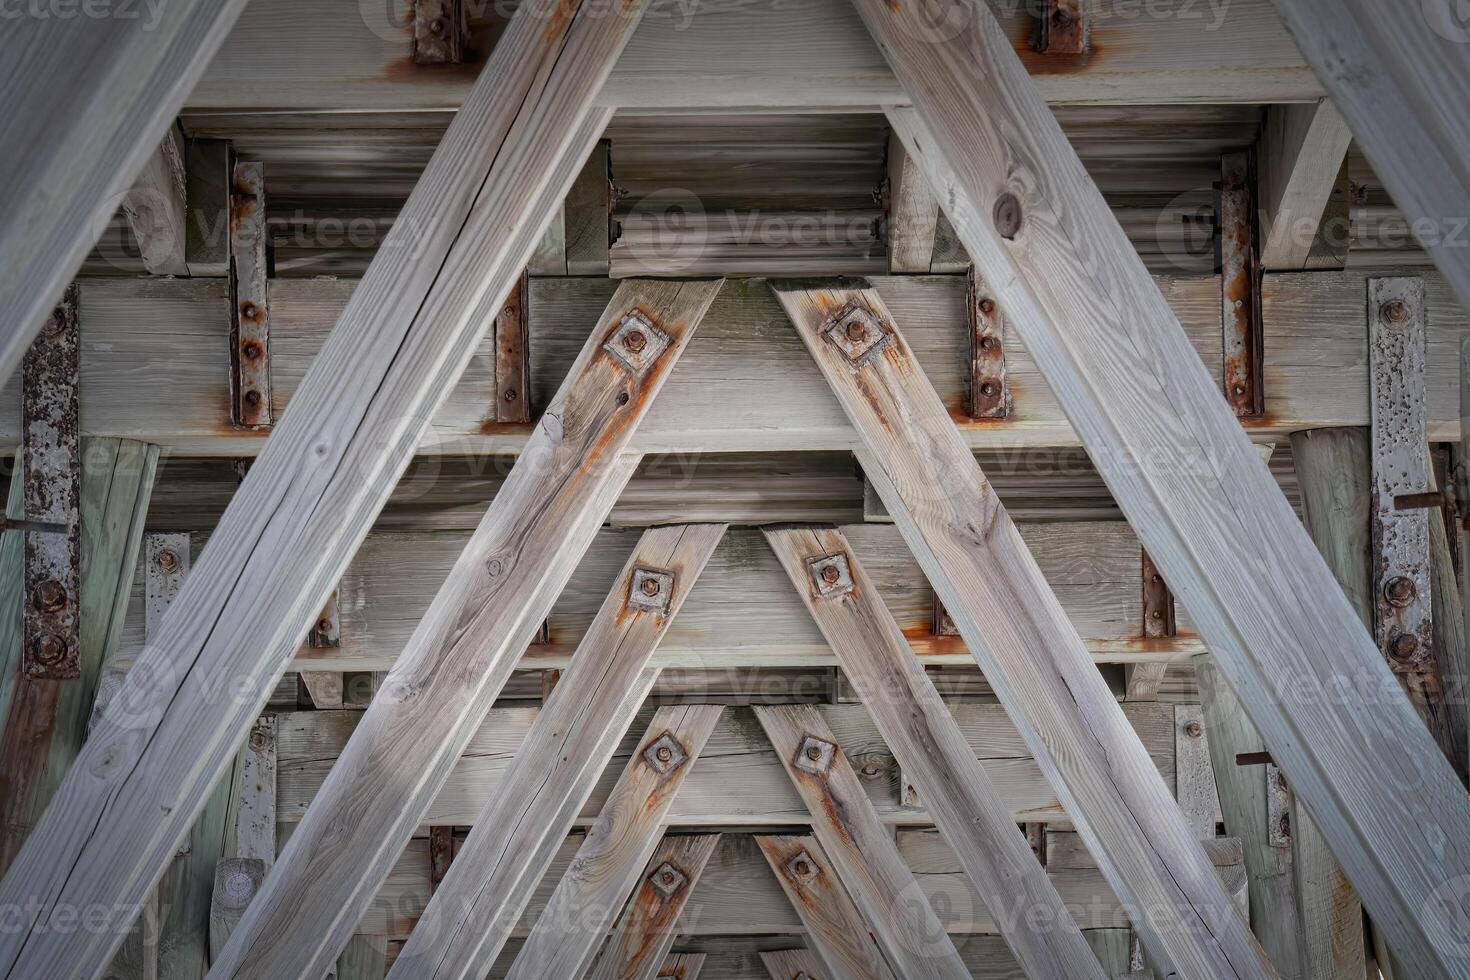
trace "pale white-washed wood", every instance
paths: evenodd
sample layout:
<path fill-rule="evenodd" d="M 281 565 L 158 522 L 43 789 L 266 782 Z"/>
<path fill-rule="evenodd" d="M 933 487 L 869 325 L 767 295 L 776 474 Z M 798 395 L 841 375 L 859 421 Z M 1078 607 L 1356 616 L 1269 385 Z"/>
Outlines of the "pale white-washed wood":
<path fill-rule="evenodd" d="M 528 271 L 531 275 L 542 276 L 563 276 L 567 274 L 566 242 L 566 219 L 565 202 L 552 215 L 551 221 L 528 262 Z"/>
<path fill-rule="evenodd" d="M 548 25 L 531 13 L 511 23 L 400 217 L 400 232 L 382 249 L 296 397 L 296 410 L 283 417 L 162 627 L 158 642 L 130 673 L 122 692 L 140 710 L 97 731 L 0 888 L 0 901 L 20 907 L 128 907 L 140 901 L 159 877 L 303 635 L 429 424 L 430 415 L 457 377 L 544 229 L 545 221 L 608 117 L 588 107 L 645 6 L 636 2 L 611 16 L 571 17 Z M 22 975 L 86 973 L 105 964 L 117 937 L 105 928 L 82 937 L 36 932 L 43 915 L 34 912 L 0 940 L 0 971 Z M 233 689 L 251 693 L 222 703 L 217 686 L 226 677 Z"/>
<path fill-rule="evenodd" d="M 306 689 L 314 706 L 320 710 L 343 708 L 343 676 L 341 672 L 331 671 L 318 671 L 302 670 L 298 675 L 302 684 Z"/>
<path fill-rule="evenodd" d="M 1214 839 L 1220 807 L 1216 783 L 1211 763 L 1202 709 L 1199 705 L 1181 705 L 1174 706 L 1176 739 L 1175 760 L 1176 794 L 1180 807 L 1197 836 L 1203 840 Z"/>
<path fill-rule="evenodd" d="M 811 613 L 841 661 L 843 671 L 865 703 L 932 818 L 960 854 L 970 878 L 996 920 L 1007 925 L 1005 934 L 1014 955 L 1031 976 L 1104 977 L 1103 972 L 981 765 L 975 761 L 959 727 L 909 647 L 897 622 L 874 593 L 872 581 L 839 531 L 809 529 L 766 531 L 766 538 Z M 812 576 L 811 563 L 837 554 L 845 557 L 852 591 L 830 597 L 820 594 Z M 1023 907 L 1027 914 L 1012 915 Z"/>
<path fill-rule="evenodd" d="M 1437 897 L 1447 884 L 1470 871 L 1470 825 L 1470 800 L 1447 764 L 1420 749 L 1430 743 L 1407 700 L 1376 695 L 1390 674 L 1302 528 L 1206 372 L 1199 369 L 1181 328 L 1024 71 L 987 12 L 973 5 L 970 25 L 948 42 L 925 44 L 905 32 L 917 12 L 861 0 L 856 2 L 918 110 L 890 114 L 911 152 L 922 159 L 969 253 L 999 287 L 999 299 L 1024 337 L 1145 546 L 1210 645 L 1219 663 L 1369 908 L 1414 969 L 1452 970 L 1455 911 Z M 1008 242 L 993 215 L 1012 193 L 1021 225 Z M 1352 689 L 1346 700 L 1294 693 L 1320 686 L 1330 672 Z M 1250 586 L 1262 565 L 1294 570 L 1269 588 Z"/>
<path fill-rule="evenodd" d="M 277 749 L 276 745 L 277 717 L 269 715 L 260 717 L 250 732 L 242 756 L 240 791 L 235 816 L 236 856 L 261 860 L 268 871 L 276 857 L 276 797 Z"/>
<path fill-rule="evenodd" d="M 1258 144 L 1257 163 L 1261 243 L 1259 257 L 1263 271 L 1298 271 L 1307 267 L 1328 203 L 1339 176 L 1352 136 L 1344 119 L 1331 102 L 1325 99 L 1312 103 L 1268 106 Z"/>
<path fill-rule="evenodd" d="M 772 872 L 800 919 L 828 974 L 836 980 L 894 980 L 894 975 L 884 960 L 870 929 L 838 878 L 835 870 L 815 837 L 791 837 L 757 836 L 756 841 Z"/>
<path fill-rule="evenodd" d="M 386 973 L 386 941 L 378 937 L 355 935 L 349 941 L 336 963 L 336 980 L 383 980 Z"/>
<path fill-rule="evenodd" d="M 372 892 L 411 833 L 566 583 L 639 459 L 622 452 L 720 286 L 718 281 L 658 283 L 630 281 L 621 288 L 592 330 L 562 389 L 547 407 L 530 444 L 450 572 L 288 848 L 288 855 L 240 926 L 214 971 L 219 976 L 264 976 L 321 970 L 336 957 Z M 609 351 L 628 336 L 633 314 L 641 318 L 647 361 L 636 375 Z M 398 800 L 400 808 L 371 808 L 370 800 Z"/>
<path fill-rule="evenodd" d="M 653 529 L 645 532 L 621 571 L 554 694 L 539 713 L 516 756 L 504 787 L 490 798 L 417 928 L 411 943 L 398 957 L 402 970 L 431 976 L 454 943 L 471 943 L 466 954 L 492 964 L 550 860 L 588 798 L 657 677 L 659 670 L 646 667 L 651 655 L 694 586 L 725 529 L 720 524 Z M 665 570 L 674 576 L 667 616 L 628 606 L 636 568 Z"/>
<path fill-rule="evenodd" d="M 877 815 L 854 769 L 819 713 L 807 706 L 756 707 L 756 716 L 791 779 L 812 814 L 812 831 L 821 844 L 838 878 L 862 914 L 895 974 L 907 978 L 963 978 L 969 975 L 935 913 Z M 801 766 L 811 764 L 812 738 L 829 745 L 816 773 Z"/>
<path fill-rule="evenodd" d="M 694 919 L 699 917 L 701 908 L 687 905 L 720 841 L 720 835 L 700 835 L 666 836 L 647 864 L 612 934 L 588 974 L 588 980 L 651 980 L 669 975 L 664 963 L 676 939 L 686 906 Z M 655 876 L 662 877 L 662 888 L 655 888 Z M 666 895 L 670 888 L 677 889 Z"/>
<path fill-rule="evenodd" d="M 135 178 L 244 8 L 244 0 L 213 3 L 193 1 L 133 10 L 130 18 L 106 6 L 101 13 L 37 8 L 8 17 L 0 51 L 9 78 L 4 125 L 6 142 L 25 151 L 7 153 L 0 162 L 0 213 L 6 216 L 0 232 L 0 381 L 10 377 L 37 331 L 126 195 Z"/>
<path fill-rule="evenodd" d="M 1434 231 L 1423 243 L 1464 303 L 1470 306 L 1470 251 L 1464 247 L 1465 222 L 1470 213 L 1470 173 L 1465 152 L 1470 143 L 1470 125 L 1454 107 L 1470 97 L 1470 72 L 1466 68 L 1464 45 L 1470 41 L 1461 8 L 1452 3 L 1433 0 L 1410 12 L 1366 0 L 1307 0 L 1276 0 L 1276 9 L 1396 203 L 1410 218 L 1426 220 Z"/>
<path fill-rule="evenodd" d="M 706 956 L 701 953 L 678 953 L 667 956 L 657 974 L 658 980 L 698 980 L 705 964 Z"/>
<path fill-rule="evenodd" d="M 856 456 L 982 668 L 1113 885 L 1125 899 L 1152 911 L 1141 931 L 1182 970 L 1221 976 L 1270 974 L 1262 953 L 1220 886 L 1169 788 L 1155 776 L 1155 770 L 1015 526 L 974 462 L 912 355 L 891 313 L 874 292 L 851 282 L 828 289 L 793 284 L 775 289 L 797 330 L 868 445 Z M 856 369 L 824 332 L 849 309 L 867 311 L 884 337 L 876 354 Z"/>
<path fill-rule="evenodd" d="M 712 738 L 716 749 L 690 776 L 672 808 L 671 823 L 681 826 L 792 826 L 808 822 L 807 810 L 745 708 L 732 708 Z M 433 826 L 467 826 L 505 786 L 511 764 L 540 708 L 494 708 L 477 731 L 423 819 Z M 1057 822 L 1068 817 L 1003 707 L 995 704 L 951 704 L 951 711 L 1018 822 Z M 279 729 L 278 814 L 282 822 L 300 822 L 361 717 L 360 712 L 297 712 L 282 715 Z M 899 807 L 897 763 L 863 705 L 839 705 L 818 709 L 862 774 L 865 786 L 886 825 L 928 825 L 932 820 L 925 811 Z M 1174 715 L 1170 704 L 1124 705 L 1124 713 L 1166 784 L 1174 781 Z M 577 820 L 579 826 L 592 824 L 636 745 L 636 736 L 626 736 Z M 638 716 L 646 721 L 652 710 L 645 708 Z M 738 795 L 728 792 L 732 785 L 741 786 Z"/>
<path fill-rule="evenodd" d="M 887 228 L 889 267 L 890 273 L 929 273 L 939 215 L 939 205 L 917 163 L 909 159 L 900 139 L 890 132 L 887 165 L 889 212 Z"/>
<path fill-rule="evenodd" d="M 563 206 L 565 238 L 566 273 L 573 276 L 606 276 L 609 268 L 610 168 L 608 141 L 603 140 L 595 146 L 569 191 Z"/>
<path fill-rule="evenodd" d="M 685 777 L 694 768 L 723 710 L 719 705 L 685 705 L 660 708 L 574 860 L 552 895 L 507 976 L 516 980 L 583 975 L 658 843 L 660 828 Z M 460 942 L 443 953 L 456 955 L 457 961 L 441 955 L 432 974 L 415 967 L 400 976 L 480 977 L 491 964 L 484 958 L 476 956 L 472 943 Z M 665 746 L 674 753 L 672 760 L 652 760 L 650 754 Z M 691 881 L 698 874 L 688 870 Z"/>
<path fill-rule="evenodd" d="M 147 158 L 131 187 L 123 197 L 121 208 L 135 239 L 144 268 L 152 275 L 187 275 L 189 271 L 185 258 L 186 224 L 186 198 L 184 161 L 181 137 L 177 128 L 171 124 L 158 146 Z"/>
<path fill-rule="evenodd" d="M 1237 755 L 1264 751 L 1265 746 L 1246 712 L 1209 655 L 1195 659 L 1208 745 L 1226 834 L 1242 841 L 1251 897 L 1250 919 L 1253 930 L 1282 979 L 1310 977 L 1307 950 L 1291 846 L 1272 846 L 1268 817 L 1268 798 L 1265 765 L 1238 765 Z"/>
<path fill-rule="evenodd" d="M 806 949 L 792 949 L 790 950 L 764 951 L 758 955 L 771 980 L 821 980 L 827 976 L 814 953 Z"/>

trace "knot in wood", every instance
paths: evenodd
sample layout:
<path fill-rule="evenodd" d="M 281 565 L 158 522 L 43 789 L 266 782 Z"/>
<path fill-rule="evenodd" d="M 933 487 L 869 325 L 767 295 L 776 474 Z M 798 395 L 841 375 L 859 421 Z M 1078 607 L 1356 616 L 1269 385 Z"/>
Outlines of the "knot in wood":
<path fill-rule="evenodd" d="M 997 231 L 1005 240 L 1014 240 L 1021 230 L 1023 223 L 1023 210 L 1020 200 L 1015 194 L 1007 192 L 998 198 L 994 207 L 993 220 Z"/>
<path fill-rule="evenodd" d="M 67 592 L 65 587 L 58 581 L 54 579 L 47 579 L 38 584 L 33 591 L 32 600 L 33 604 L 38 610 L 48 613 L 57 613 L 65 608 L 67 601 Z"/>

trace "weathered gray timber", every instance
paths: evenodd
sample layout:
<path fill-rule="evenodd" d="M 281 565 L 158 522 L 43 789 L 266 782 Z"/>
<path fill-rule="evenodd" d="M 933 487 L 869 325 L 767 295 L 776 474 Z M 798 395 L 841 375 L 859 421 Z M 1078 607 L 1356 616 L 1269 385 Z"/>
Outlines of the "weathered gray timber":
<path fill-rule="evenodd" d="M 169 125 L 164 137 L 147 158 L 121 203 L 121 209 L 132 231 L 144 268 L 152 275 L 187 275 L 189 271 L 185 258 L 187 234 L 186 215 L 186 178 L 182 137 L 175 126 Z"/>
<path fill-rule="evenodd" d="M 1259 259 L 1263 271 L 1297 271 L 1311 267 L 1330 200 L 1337 187 L 1352 136 L 1343 117 L 1329 100 L 1312 103 L 1268 106 L 1257 155 L 1261 241 Z M 1327 228 L 1327 235 L 1343 238 L 1339 254 L 1345 253 L 1348 228 Z"/>

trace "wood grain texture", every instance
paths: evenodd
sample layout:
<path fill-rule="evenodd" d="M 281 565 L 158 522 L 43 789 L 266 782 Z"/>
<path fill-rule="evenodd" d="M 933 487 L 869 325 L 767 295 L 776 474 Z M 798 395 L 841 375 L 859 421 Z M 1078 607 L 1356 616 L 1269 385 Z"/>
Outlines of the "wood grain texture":
<path fill-rule="evenodd" d="M 1258 146 L 1257 163 L 1261 241 L 1259 259 L 1263 271 L 1297 271 L 1307 268 L 1352 138 L 1345 120 L 1330 101 L 1324 99 L 1314 103 L 1272 106 L 1267 109 Z"/>
<path fill-rule="evenodd" d="M 820 957 L 827 974 L 836 980 L 896 980 L 869 927 L 838 878 L 836 871 L 814 836 L 757 836 L 756 841 L 778 883 L 800 918 L 809 942 Z"/>
<path fill-rule="evenodd" d="M 507 976 L 508 980 L 582 976 L 591 965 L 596 952 L 658 844 L 661 825 L 685 777 L 694 768 L 723 710 L 719 705 L 679 705 L 660 709 L 573 861 L 553 893 Z M 438 976 L 480 976 L 490 966 L 487 961 L 464 958 L 462 967 L 441 960 Z M 694 842 L 684 859 L 693 864 L 709 841 Z M 700 873 L 692 867 L 681 873 L 692 883 Z"/>
<path fill-rule="evenodd" d="M 827 289 L 790 284 L 776 290 L 795 327 L 868 445 L 857 457 L 995 690 L 1118 893 L 1152 912 L 1141 928 L 1152 947 L 1166 953 L 1177 969 L 1209 976 L 1269 975 L 1262 953 L 1221 888 L 1169 788 L 1155 776 L 1155 770 L 1005 510 L 979 470 L 914 359 L 891 313 L 874 292 L 851 283 Z M 873 350 L 856 365 L 831 338 L 856 318 L 866 323 L 862 343 L 873 342 Z"/>
<path fill-rule="evenodd" d="M 588 976 L 588 980 L 651 980 L 669 975 L 666 959 L 679 933 L 677 926 L 709 861 L 720 841 L 720 835 L 666 836 L 649 861 L 617 924 Z M 699 909 L 695 906 L 691 910 L 697 917 Z"/>
<path fill-rule="evenodd" d="M 444 960 L 463 956 L 493 962 L 560 843 L 583 807 L 659 673 L 647 662 L 696 582 L 725 527 L 719 525 L 665 527 L 645 532 L 617 579 L 554 695 L 537 717 L 514 760 L 506 785 L 486 804 L 399 961 L 401 970 L 431 976 Z M 629 607 L 635 569 L 661 569 L 673 575 L 667 614 Z"/>
<path fill-rule="evenodd" d="M 843 671 L 870 710 L 882 734 L 937 825 L 958 852 L 973 883 L 996 921 L 1000 922 L 1014 955 L 1030 975 L 1104 978 L 1104 974 L 983 768 L 974 758 L 959 727 L 910 649 L 895 619 L 874 592 L 873 583 L 840 531 L 794 528 L 766 532 L 766 538 L 842 664 Z M 812 580 L 812 563 L 842 555 L 851 584 L 850 591 L 828 596 Z"/>
<path fill-rule="evenodd" d="M 764 951 L 759 954 L 760 961 L 765 968 L 770 980 L 819 980 L 826 976 L 817 957 L 810 949 L 789 949 L 787 950 Z"/>
<path fill-rule="evenodd" d="M 860 911 L 896 975 L 906 978 L 966 978 L 970 976 L 934 911 L 874 810 L 852 765 L 819 714 L 808 706 L 757 707 L 755 715 L 812 815 L 812 831 L 822 845 L 837 876 Z"/>
<path fill-rule="evenodd" d="M 1455 953 L 1447 939 L 1463 932 L 1463 909 L 1445 897 L 1448 883 L 1470 874 L 1469 832 L 1470 800 L 1444 761 L 1421 749 L 1431 743 L 1406 699 L 1378 696 L 1388 669 L 1207 373 L 1199 369 L 1177 320 L 1156 288 L 988 12 L 972 4 L 969 24 L 946 43 L 924 44 L 908 33 L 914 10 L 895 11 L 875 0 L 856 2 L 918 109 L 889 115 L 911 152 L 921 158 L 970 255 L 998 286 L 999 297 L 1149 552 L 1217 657 L 1217 661 L 1373 914 L 1413 968 L 1429 972 L 1463 969 L 1470 943 Z M 1021 224 L 1009 241 L 993 218 L 1013 206 Z M 1251 585 L 1267 567 L 1293 570 L 1269 589 Z M 1325 689 L 1351 688 L 1345 700 L 1298 693 Z"/>
<path fill-rule="evenodd" d="M 425 811 L 551 607 L 638 461 L 621 453 L 719 288 L 719 282 L 654 283 L 631 281 L 614 298 L 590 334 L 566 384 L 548 406 L 528 448 L 465 547 L 302 824 L 289 842 L 287 855 L 213 969 L 220 976 L 271 976 L 323 969 L 336 957 L 367 901 Z M 642 324 L 645 359 L 631 371 L 620 346 L 636 324 Z M 374 807 L 381 798 L 401 801 L 401 809 Z"/>
<path fill-rule="evenodd" d="M 120 208 L 129 224 L 145 269 L 152 275 L 187 275 L 189 271 L 185 258 L 186 226 L 186 181 L 182 138 L 175 126 L 170 125 L 156 149 L 149 154 L 131 187 L 124 197 Z"/>
<path fill-rule="evenodd" d="M 698 980 L 705 964 L 706 956 L 701 953 L 677 953 L 667 956 L 657 974 L 658 980 Z"/>
<path fill-rule="evenodd" d="M 1463 302 L 1470 306 L 1470 251 L 1462 247 L 1465 222 L 1470 213 L 1470 173 L 1465 150 L 1470 144 L 1470 127 L 1462 115 L 1448 107 L 1470 99 L 1470 70 L 1465 69 L 1464 44 L 1470 40 L 1461 9 L 1452 3 L 1431 2 L 1409 15 L 1367 0 L 1293 2 L 1275 0 L 1277 11 L 1399 207 L 1412 219 L 1424 219 L 1430 234 L 1418 236 Z"/>
<path fill-rule="evenodd" d="M 0 380 L 9 378 L 49 312 L 129 190 L 245 5 L 244 0 L 216 3 L 191 0 L 124 17 L 116 10 L 67 16 L 40 8 L 8 18 L 0 58 L 12 71 L 3 122 L 7 140 L 27 151 L 8 154 L 0 164 L 0 212 L 7 216 L 0 234 Z"/>
<path fill-rule="evenodd" d="M 896 274 L 929 272 L 939 217 L 939 205 L 917 163 L 909 159 L 901 141 L 895 134 L 889 133 L 887 166 L 888 220 L 887 224 L 889 272 Z"/>

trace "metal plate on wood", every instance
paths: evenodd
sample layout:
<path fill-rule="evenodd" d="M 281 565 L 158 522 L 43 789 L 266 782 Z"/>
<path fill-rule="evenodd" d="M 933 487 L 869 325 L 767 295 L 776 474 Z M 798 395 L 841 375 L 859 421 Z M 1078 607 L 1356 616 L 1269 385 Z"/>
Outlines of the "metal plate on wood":
<path fill-rule="evenodd" d="M 841 350 L 855 368 L 862 367 L 883 350 L 891 340 L 891 334 L 879 321 L 872 312 L 864 307 L 854 304 L 847 307 L 834 316 L 822 332 L 828 341 Z"/>
<path fill-rule="evenodd" d="M 1397 510 L 1394 498 L 1429 491 L 1425 390 L 1426 329 L 1423 281 L 1411 277 L 1369 280 L 1368 311 L 1372 437 L 1372 530 L 1376 613 L 1375 637 L 1390 666 L 1398 673 L 1437 673 L 1433 634 L 1429 557 L 1429 516 L 1423 509 Z"/>
<path fill-rule="evenodd" d="M 465 54 L 466 22 L 462 0 L 414 0 L 414 61 L 418 64 L 458 64 L 463 62 Z"/>
<path fill-rule="evenodd" d="M 972 419 L 998 419 L 1008 417 L 1011 401 L 1003 346 L 1004 324 L 996 299 L 976 270 L 970 266 L 967 300 L 971 345 L 970 415 Z"/>
<path fill-rule="evenodd" d="M 1260 274 L 1255 196 L 1255 166 L 1252 152 L 1231 153 L 1224 157 L 1217 210 L 1219 227 L 1223 328 L 1224 382 L 1225 397 L 1238 417 L 1256 417 L 1264 414 L 1264 388 L 1262 382 L 1263 351 Z"/>
<path fill-rule="evenodd" d="M 80 676 L 79 646 L 80 448 L 78 408 L 79 324 L 78 288 L 70 286 L 24 358 L 22 389 L 24 494 L 25 519 L 66 526 L 66 532 L 25 531 L 23 667 L 26 676 L 35 679 L 72 679 Z"/>
<path fill-rule="evenodd" d="M 155 632 L 169 605 L 177 597 L 190 566 L 190 534 L 184 533 L 148 533 L 145 538 L 145 633 L 150 636 Z"/>
<path fill-rule="evenodd" d="M 230 231 L 233 274 L 231 279 L 232 309 L 231 389 L 233 420 L 238 427 L 253 429 L 267 429 L 273 421 L 269 361 L 268 246 L 263 168 L 260 163 L 240 162 L 235 165 L 230 195 Z"/>
<path fill-rule="evenodd" d="M 1160 573 L 1147 553 L 1143 552 L 1141 558 L 1142 600 L 1144 618 L 1143 631 L 1145 637 L 1156 638 L 1176 635 L 1176 621 L 1174 600 Z"/>
<path fill-rule="evenodd" d="M 639 566 L 635 566 L 631 579 L 627 604 L 629 610 L 650 611 L 662 616 L 667 616 L 670 608 L 674 590 L 675 577 L 671 572 Z"/>
<path fill-rule="evenodd" d="M 648 880 L 651 886 L 664 902 L 668 902 L 688 884 L 688 877 L 683 871 L 668 862 L 665 862 L 651 874 Z"/>
<path fill-rule="evenodd" d="M 852 592 L 853 582 L 847 556 L 841 553 L 807 559 L 807 566 L 817 597 L 829 598 Z"/>
<path fill-rule="evenodd" d="M 530 384 L 528 349 L 528 276 L 525 272 L 506 299 L 495 321 L 495 421 L 501 423 L 522 423 L 531 421 L 529 398 Z"/>
<path fill-rule="evenodd" d="M 1033 42 L 1034 49 L 1040 53 L 1055 55 L 1081 55 L 1087 53 L 1090 42 L 1090 23 L 1087 0 L 1044 0 L 1036 11 L 1037 21 Z"/>
<path fill-rule="evenodd" d="M 1291 795 L 1284 773 L 1273 763 L 1267 763 L 1264 769 L 1267 789 L 1267 835 L 1270 846 L 1283 848 L 1292 846 L 1292 830 L 1290 821 L 1291 805 Z"/>
<path fill-rule="evenodd" d="M 799 746 L 794 762 L 796 768 L 815 775 L 823 775 L 829 770 L 835 755 L 836 746 L 832 743 L 808 734 Z"/>

